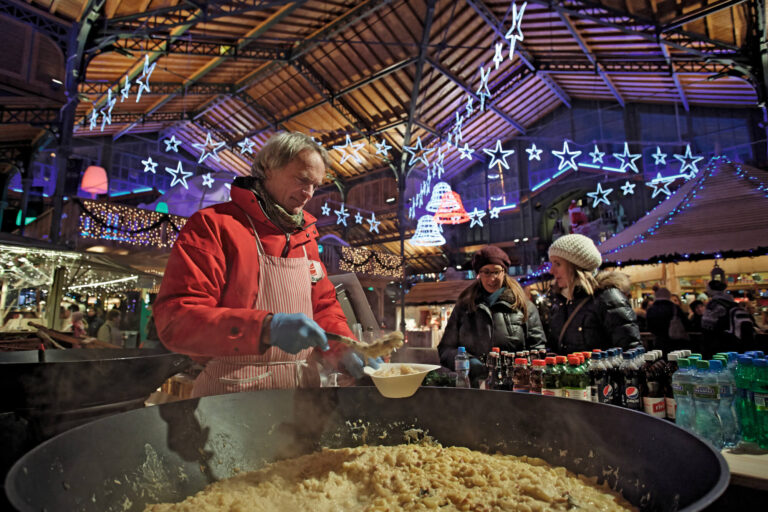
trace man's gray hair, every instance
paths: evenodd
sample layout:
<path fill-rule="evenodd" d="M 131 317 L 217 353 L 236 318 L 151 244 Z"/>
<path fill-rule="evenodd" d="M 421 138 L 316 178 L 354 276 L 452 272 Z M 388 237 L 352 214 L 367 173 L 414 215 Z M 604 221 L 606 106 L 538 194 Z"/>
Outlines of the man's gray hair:
<path fill-rule="evenodd" d="M 260 178 L 264 178 L 266 169 L 280 169 L 296 158 L 299 153 L 307 149 L 315 152 L 320 155 L 327 170 L 331 165 L 330 158 L 326 149 L 316 142 L 309 136 L 300 132 L 281 132 L 272 136 L 258 153 L 251 169 L 251 175 Z"/>

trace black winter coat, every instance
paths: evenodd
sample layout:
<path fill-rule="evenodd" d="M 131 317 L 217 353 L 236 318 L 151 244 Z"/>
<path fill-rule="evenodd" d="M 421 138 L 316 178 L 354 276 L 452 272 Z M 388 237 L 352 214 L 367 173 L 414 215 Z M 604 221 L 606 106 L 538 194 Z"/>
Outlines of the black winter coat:
<path fill-rule="evenodd" d="M 607 349 L 615 346 L 625 349 L 640 343 L 640 336 L 635 313 L 624 294 L 629 292 L 629 280 L 627 276 L 618 272 L 609 271 L 600 273 L 596 278 L 599 287 L 591 297 L 580 288 L 576 288 L 573 299 L 569 301 L 559 293 L 553 294 L 550 319 L 549 347 L 561 355 L 594 349 Z M 558 341 L 562 329 L 571 313 L 585 298 L 586 301 L 576 314 L 566 330 L 560 343 Z"/>
<path fill-rule="evenodd" d="M 442 366 L 454 369 L 454 359 L 460 345 L 465 347 L 470 357 L 483 358 L 494 347 L 499 347 L 501 351 L 520 351 L 543 347 L 546 340 L 537 309 L 533 303 L 527 301 L 528 319 L 525 323 L 523 311 L 513 308 L 514 298 L 511 291 L 505 289 L 497 301 L 491 306 L 485 303 L 484 296 L 479 298 L 474 311 L 471 310 L 468 304 L 458 303 L 450 316 L 438 348 Z"/>
<path fill-rule="evenodd" d="M 649 331 L 654 334 L 654 344 L 648 349 L 659 349 L 663 351 L 665 355 L 674 350 L 690 347 L 690 342 L 686 339 L 674 340 L 669 337 L 669 330 L 672 319 L 676 312 L 687 331 L 690 327 L 688 320 L 682 309 L 670 300 L 664 299 L 656 299 L 652 305 L 647 309 L 647 323 Z"/>

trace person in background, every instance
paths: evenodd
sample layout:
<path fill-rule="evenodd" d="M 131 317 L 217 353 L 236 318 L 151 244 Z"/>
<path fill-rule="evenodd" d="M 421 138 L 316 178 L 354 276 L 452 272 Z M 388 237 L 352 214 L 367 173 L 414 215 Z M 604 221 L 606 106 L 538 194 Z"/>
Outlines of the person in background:
<path fill-rule="evenodd" d="M 86 315 L 85 319 L 87 323 L 87 332 L 88 336 L 95 337 L 98 335 L 98 331 L 101 326 L 104 322 L 103 315 L 97 313 L 97 310 L 95 306 L 89 306 L 86 311 Z"/>
<path fill-rule="evenodd" d="M 501 351 L 519 351 L 544 347 L 546 341 L 539 317 L 537 308 L 528 299 L 520 284 L 508 274 L 510 259 L 502 249 L 488 245 L 476 252 L 472 259 L 472 267 L 478 276 L 475 282 L 462 291 L 450 316 L 438 347 L 441 362 L 443 366 L 453 369 L 458 346 L 464 346 L 470 357 L 470 379 L 474 387 L 484 375 L 485 367 L 481 360 L 494 347 L 499 347 Z"/>
<path fill-rule="evenodd" d="M 72 330 L 71 319 L 72 310 L 68 307 L 60 306 L 58 327 L 56 330 L 63 332 L 68 332 Z"/>
<path fill-rule="evenodd" d="M 647 324 L 650 332 L 654 334 L 655 340 L 651 349 L 660 349 L 666 354 L 673 350 L 686 348 L 688 341 L 685 331 L 689 330 L 688 317 L 674 301 L 671 293 L 666 287 L 661 287 L 656 290 L 655 300 L 647 313 Z M 675 317 L 679 319 L 678 330 L 670 329 L 672 323 Z"/>
<path fill-rule="evenodd" d="M 654 298 L 651 296 L 647 296 L 649 297 L 644 298 L 641 304 L 640 308 L 634 309 L 637 317 L 637 322 L 640 332 L 648 332 L 647 319 L 647 311 L 649 307 L 653 304 Z"/>
<path fill-rule="evenodd" d="M 747 311 L 742 308 L 727 291 L 727 283 L 719 280 L 710 280 L 707 285 L 707 294 L 711 297 L 705 308 L 701 323 L 704 336 L 712 353 L 734 350 L 740 352 L 751 349 L 746 346 L 752 343 L 755 332 L 754 321 Z"/>
<path fill-rule="evenodd" d="M 690 305 L 689 328 L 691 332 L 702 332 L 702 327 L 701 322 L 705 309 L 705 303 L 698 299 L 693 301 Z"/>
<path fill-rule="evenodd" d="M 72 313 L 71 318 L 71 324 L 73 335 L 76 337 L 83 338 L 87 336 L 86 325 L 84 319 L 84 315 L 81 311 L 77 311 Z"/>
<path fill-rule="evenodd" d="M 107 314 L 105 323 L 98 330 L 97 337 L 100 341 L 123 347 L 123 340 L 122 331 L 119 329 L 121 314 L 118 309 L 110 309 Z"/>
<path fill-rule="evenodd" d="M 363 378 L 363 358 L 346 345 L 327 339 L 326 332 L 353 337 L 319 254 L 317 220 L 303 209 L 325 179 L 330 163 L 327 151 L 310 137 L 298 132 L 282 132 L 270 138 L 256 156 L 250 177 L 239 177 L 233 182 L 229 202 L 202 209 L 189 218 L 173 246 L 153 311 L 161 342 L 170 350 L 192 356 L 207 365 L 194 384 L 193 397 L 262 389 L 307 387 L 320 385 L 316 364 L 308 365 L 311 356 L 356 378 Z"/>
<path fill-rule="evenodd" d="M 151 312 L 146 324 L 146 338 L 142 342 L 139 347 L 140 348 L 152 349 L 163 348 L 163 347 L 159 339 L 155 322 L 154 316 Z"/>
<path fill-rule="evenodd" d="M 627 275 L 614 271 L 596 272 L 602 261 L 600 253 L 591 239 L 580 234 L 570 234 L 557 239 L 548 249 L 554 283 L 551 290 L 551 308 L 549 344 L 559 355 L 580 351 L 618 347 L 624 349 L 641 344 L 635 313 L 628 301 L 630 282 Z"/>

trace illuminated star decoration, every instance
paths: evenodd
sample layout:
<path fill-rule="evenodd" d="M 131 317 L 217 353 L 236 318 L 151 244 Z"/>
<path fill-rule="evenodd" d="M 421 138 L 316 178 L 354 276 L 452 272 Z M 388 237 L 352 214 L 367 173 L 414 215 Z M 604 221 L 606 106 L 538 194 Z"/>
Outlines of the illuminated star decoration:
<path fill-rule="evenodd" d="M 524 37 L 521 27 L 521 24 L 524 12 L 528 2 L 524 2 L 518 12 L 517 7 L 513 2 L 512 25 L 505 35 L 505 39 L 509 41 L 509 54 L 510 60 L 513 60 L 516 43 L 518 41 L 523 41 Z"/>
<path fill-rule="evenodd" d="M 214 182 L 214 180 L 210 173 L 211 172 L 202 175 L 202 185 L 211 189 Z"/>
<path fill-rule="evenodd" d="M 635 163 L 633 163 L 643 155 L 639 154 L 630 154 L 627 141 L 624 144 L 624 153 L 613 153 L 613 156 L 621 161 L 620 172 L 626 172 L 628 166 L 633 172 L 638 173 L 639 171 Z"/>
<path fill-rule="evenodd" d="M 665 194 L 665 195 L 670 197 L 671 193 L 668 187 L 674 180 L 674 178 L 662 178 L 661 173 L 657 173 L 657 176 L 650 182 L 645 182 L 646 186 L 653 188 L 652 198 L 654 198 L 661 193 Z"/>
<path fill-rule="evenodd" d="M 439 178 L 445 172 L 444 165 L 444 161 L 445 155 L 440 148 L 439 150 L 438 148 L 437 157 L 433 164 L 434 175 Z"/>
<path fill-rule="evenodd" d="M 331 209 L 328 205 L 327 201 L 326 201 L 321 208 L 322 214 L 323 216 L 327 216 L 330 215 L 331 211 Z"/>
<path fill-rule="evenodd" d="M 381 142 L 375 142 L 376 150 L 376 155 L 383 155 L 384 158 L 387 158 L 389 155 L 389 150 L 392 149 L 392 146 L 388 145 L 387 141 L 382 138 Z"/>
<path fill-rule="evenodd" d="M 92 130 L 97 127 L 98 123 L 99 111 L 95 108 L 95 104 L 94 107 L 91 113 L 90 118 L 89 126 L 89 130 Z"/>
<path fill-rule="evenodd" d="M 682 164 L 680 170 L 680 174 L 686 175 L 686 170 L 688 167 L 691 171 L 687 174 L 687 178 L 690 179 L 694 177 L 698 173 L 697 162 L 703 159 L 705 157 L 701 156 L 694 157 L 691 152 L 690 143 L 686 147 L 686 152 L 682 155 L 674 154 L 673 157 L 679 160 Z"/>
<path fill-rule="evenodd" d="M 137 97 L 136 102 L 139 102 L 143 91 L 150 92 L 149 81 L 151 75 L 154 70 L 157 63 L 152 63 L 150 66 L 149 62 L 148 55 L 145 55 L 145 59 L 143 71 L 139 78 L 135 82 L 140 85 L 137 92 Z"/>
<path fill-rule="evenodd" d="M 535 143 L 533 143 L 531 147 L 524 150 L 528 153 L 529 157 L 529 161 L 535 159 L 539 161 L 541 161 L 541 157 L 540 156 L 543 150 L 537 148 Z"/>
<path fill-rule="evenodd" d="M 224 142 L 215 143 L 211 137 L 211 133 L 207 131 L 205 143 L 195 143 L 191 145 L 202 152 L 198 160 L 198 163 L 203 163 L 209 156 L 213 157 L 216 161 L 220 161 L 220 156 L 216 153 L 226 144 Z"/>
<path fill-rule="evenodd" d="M 358 163 L 362 163 L 362 160 L 358 154 L 358 151 L 364 146 L 364 142 L 353 144 L 349 134 L 346 134 L 345 144 L 341 145 L 334 145 L 333 149 L 340 151 L 343 155 L 341 159 L 340 164 L 344 164 L 349 158 L 353 158 Z M 351 148 L 350 152 L 343 151 L 347 148 Z"/>
<path fill-rule="evenodd" d="M 498 219 L 500 211 L 501 211 L 500 208 L 496 207 L 494 207 L 490 210 L 489 219 Z"/>
<path fill-rule="evenodd" d="M 420 135 L 417 139 L 417 144 L 414 146 L 404 146 L 402 149 L 412 155 L 408 165 L 411 166 L 417 161 L 421 161 L 427 167 L 429 166 L 428 155 L 432 153 L 436 149 L 425 149 L 422 144 Z"/>
<path fill-rule="evenodd" d="M 473 106 L 473 99 L 468 93 L 467 98 L 467 102 L 465 108 L 466 114 L 468 118 L 472 115 L 474 111 Z"/>
<path fill-rule="evenodd" d="M 490 149 L 484 148 L 483 151 L 490 156 L 491 156 L 491 160 L 488 166 L 489 169 L 492 169 L 496 164 L 500 164 L 502 166 L 506 169 L 509 169 L 509 166 L 506 161 L 506 158 L 510 155 L 514 153 L 514 150 L 503 150 L 502 146 L 501 141 L 497 139 L 496 145 L 494 149 Z"/>
<path fill-rule="evenodd" d="M 589 153 L 588 153 L 592 158 L 592 163 L 594 164 L 599 163 L 603 164 L 603 158 L 605 155 L 605 153 L 600 151 L 596 143 L 594 146 L 594 151 Z"/>
<path fill-rule="evenodd" d="M 248 138 L 246 138 L 236 144 L 240 149 L 241 154 L 249 153 L 253 155 L 253 147 L 255 147 L 255 143 Z"/>
<path fill-rule="evenodd" d="M 488 69 L 486 74 L 484 67 L 480 66 L 481 83 L 476 92 L 476 93 L 480 99 L 480 109 L 481 111 L 485 110 L 485 101 L 491 97 L 491 94 L 488 88 L 488 80 L 490 76 L 491 69 L 489 65 Z"/>
<path fill-rule="evenodd" d="M 130 79 L 128 75 L 126 75 L 125 79 L 125 83 L 120 91 L 121 97 L 121 103 L 126 99 L 130 98 L 129 97 L 131 85 Z"/>
<path fill-rule="evenodd" d="M 355 215 L 355 220 L 356 224 L 360 224 L 363 222 L 363 218 L 360 212 L 358 210 Z"/>
<path fill-rule="evenodd" d="M 144 166 L 144 173 L 150 172 L 154 174 L 156 174 L 156 168 L 158 164 L 158 163 L 153 161 L 150 155 L 147 160 L 142 160 L 141 162 Z"/>
<path fill-rule="evenodd" d="M 624 196 L 629 195 L 633 195 L 636 184 L 632 183 L 631 183 L 627 180 L 624 185 L 620 186 Z"/>
<path fill-rule="evenodd" d="M 371 216 L 368 220 L 369 226 L 369 231 L 379 233 L 378 226 L 379 226 L 381 222 L 375 219 L 375 212 L 371 212 Z M 415 214 L 415 207 L 414 209 L 414 216 Z"/>
<path fill-rule="evenodd" d="M 503 60 L 503 43 L 496 43 L 495 46 L 495 54 L 493 58 L 494 66 L 495 64 L 495 69 L 498 70 L 500 64 Z"/>
<path fill-rule="evenodd" d="M 102 122 L 100 130 L 102 133 L 106 125 L 112 125 L 112 111 L 117 101 L 117 98 L 113 98 L 111 89 L 108 89 L 108 98 L 105 106 L 101 110 L 102 118 Z"/>
<path fill-rule="evenodd" d="M 603 189 L 601 183 L 597 183 L 597 191 L 588 193 L 586 195 L 593 199 L 592 207 L 595 208 L 601 203 L 610 204 L 607 197 L 613 190 L 613 188 Z"/>
<path fill-rule="evenodd" d="M 349 214 L 345 207 L 343 202 L 339 210 L 334 210 L 334 212 L 337 216 L 337 220 L 336 224 L 342 224 L 347 227 L 347 217 L 349 217 Z"/>
<path fill-rule="evenodd" d="M 464 118 L 457 112 L 455 112 L 456 122 L 453 128 L 456 134 L 456 139 L 455 137 L 456 142 L 463 139 L 462 129 L 463 123 Z"/>
<path fill-rule="evenodd" d="M 172 187 L 179 183 L 182 184 L 185 189 L 188 189 L 188 185 L 186 179 L 194 174 L 192 172 L 188 172 L 183 170 L 182 162 L 178 161 L 176 169 L 172 168 L 165 167 L 165 171 L 173 176 L 172 182 L 170 186 Z"/>
<path fill-rule="evenodd" d="M 571 168 L 577 172 L 578 168 L 575 159 L 583 152 L 579 151 L 570 151 L 568 144 L 568 141 L 564 141 L 563 147 L 562 151 L 551 150 L 551 153 L 557 157 L 560 161 L 558 165 L 558 171 L 564 171 Z"/>
<path fill-rule="evenodd" d="M 166 139 L 163 141 L 166 145 L 165 152 L 169 152 L 172 151 L 178 153 L 178 147 L 181 143 L 181 141 L 175 138 L 175 134 L 170 139 Z"/>
<path fill-rule="evenodd" d="M 661 152 L 661 150 L 659 146 L 657 146 L 656 151 L 652 156 L 654 159 L 654 165 L 666 165 L 666 160 L 667 154 Z"/>
<path fill-rule="evenodd" d="M 470 225 L 470 229 L 476 225 L 483 227 L 482 217 L 483 219 L 487 213 L 482 210 L 478 210 L 476 206 L 472 211 L 468 213 L 471 220 Z"/>
<path fill-rule="evenodd" d="M 466 142 L 463 148 L 459 148 L 459 151 L 461 154 L 460 160 L 465 158 L 469 160 L 472 160 L 472 154 L 474 151 L 474 149 L 470 148 Z"/>

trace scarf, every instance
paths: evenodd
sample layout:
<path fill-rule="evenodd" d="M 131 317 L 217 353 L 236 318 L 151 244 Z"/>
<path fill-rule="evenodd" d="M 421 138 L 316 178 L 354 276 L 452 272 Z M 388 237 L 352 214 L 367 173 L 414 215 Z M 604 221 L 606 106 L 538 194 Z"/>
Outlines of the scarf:
<path fill-rule="evenodd" d="M 252 179 L 247 183 L 248 187 L 257 197 L 268 219 L 284 232 L 291 233 L 304 227 L 304 214 L 303 210 L 296 214 L 291 214 L 282 207 L 277 202 L 265 188 L 261 179 Z"/>

